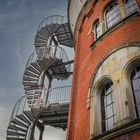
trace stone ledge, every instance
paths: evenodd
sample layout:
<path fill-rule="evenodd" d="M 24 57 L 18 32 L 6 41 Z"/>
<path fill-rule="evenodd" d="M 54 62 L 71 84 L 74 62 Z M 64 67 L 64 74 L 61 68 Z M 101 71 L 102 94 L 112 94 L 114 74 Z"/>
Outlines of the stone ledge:
<path fill-rule="evenodd" d="M 93 136 L 92 134 L 91 139 L 92 140 L 107 140 L 120 136 L 124 134 L 127 134 L 133 131 L 140 130 L 140 118 L 136 119 L 126 124 L 110 130 L 104 133 L 100 134 L 97 136 Z"/>

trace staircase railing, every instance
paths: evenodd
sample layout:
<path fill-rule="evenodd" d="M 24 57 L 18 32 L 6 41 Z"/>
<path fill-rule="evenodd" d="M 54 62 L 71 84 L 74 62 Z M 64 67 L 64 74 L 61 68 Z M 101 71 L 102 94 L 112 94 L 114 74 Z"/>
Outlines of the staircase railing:
<path fill-rule="evenodd" d="M 19 115 L 23 114 L 24 111 L 31 111 L 31 107 L 32 108 L 36 109 L 39 108 L 42 101 L 44 97 L 45 92 L 42 92 L 42 90 L 33 90 L 35 91 L 30 91 L 30 95 L 26 93 L 28 95 L 23 96 L 18 100 L 13 109 L 10 120 L 11 121 L 16 118 L 17 115 Z M 38 93 L 38 94 L 36 93 L 37 91 Z M 32 96 L 32 97 L 29 96 L 33 95 Z M 36 97 L 37 96 L 39 97 Z"/>
<path fill-rule="evenodd" d="M 31 55 L 28 60 L 27 65 L 26 63 L 26 67 L 29 67 L 29 65 L 37 60 L 43 60 L 43 58 L 55 57 L 56 58 L 60 60 L 62 60 L 63 64 L 64 63 L 69 61 L 69 59 L 65 51 L 62 47 L 53 45 L 49 46 L 48 46 L 36 49 Z M 66 68 L 68 72 L 70 72 L 71 66 L 72 65 L 66 65 Z"/>
<path fill-rule="evenodd" d="M 22 114 L 23 112 L 23 111 L 27 110 L 25 111 L 29 111 L 30 110 L 29 103 L 28 105 L 26 95 L 22 97 L 18 100 L 13 109 L 10 120 L 11 121 L 17 117 L 15 116 Z"/>
<path fill-rule="evenodd" d="M 57 15 L 52 15 L 54 16 L 50 16 L 46 18 L 41 21 L 38 27 L 38 31 L 37 29 L 38 32 L 41 28 L 46 26 L 47 25 L 53 24 L 57 24 L 61 25 L 63 21 L 63 16 Z"/>
<path fill-rule="evenodd" d="M 61 104 L 62 103 L 69 103 L 70 99 L 70 97 L 71 85 L 67 85 L 69 86 L 58 87 L 49 89 L 49 95 L 47 105 L 57 103 Z M 46 90 L 47 92 L 47 89 Z"/>
<path fill-rule="evenodd" d="M 15 105 L 12 112 L 10 120 L 11 121 L 16 118 L 16 116 L 21 114 L 25 111 L 31 111 L 31 108 L 39 108 L 40 106 L 45 107 L 46 99 L 47 95 L 46 94 L 48 90 L 48 89 L 44 89 L 42 90 L 30 91 L 35 94 L 33 94 L 33 98 L 29 100 L 29 95 L 26 95 L 20 98 Z M 58 87 L 49 89 L 49 93 L 47 104 L 47 107 L 49 104 L 58 103 L 69 103 L 70 97 L 70 93 L 71 87 L 69 84 L 68 86 Z M 35 100 L 36 92 L 40 92 L 39 96 L 35 102 Z M 31 101 L 30 103 L 28 102 Z"/>

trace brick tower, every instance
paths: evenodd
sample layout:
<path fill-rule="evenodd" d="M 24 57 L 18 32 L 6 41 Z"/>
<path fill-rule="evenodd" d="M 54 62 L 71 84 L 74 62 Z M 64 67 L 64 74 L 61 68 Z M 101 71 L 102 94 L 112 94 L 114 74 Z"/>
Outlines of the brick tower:
<path fill-rule="evenodd" d="M 71 96 L 69 117 L 68 121 L 67 140 L 106 140 L 110 139 L 115 140 L 140 140 L 140 0 L 69 0 L 68 9 L 68 16 L 71 29 L 75 42 L 75 59 L 73 77 Z"/>

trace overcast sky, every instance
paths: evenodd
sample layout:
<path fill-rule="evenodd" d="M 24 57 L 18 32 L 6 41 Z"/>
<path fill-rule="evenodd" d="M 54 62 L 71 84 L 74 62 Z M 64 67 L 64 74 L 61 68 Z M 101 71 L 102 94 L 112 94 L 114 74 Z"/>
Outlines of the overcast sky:
<path fill-rule="evenodd" d="M 0 140 L 5 140 L 6 134 L 6 129 L 8 125 L 13 106 L 20 97 L 24 95 L 24 92 L 22 82 L 22 78 L 26 63 L 30 54 L 33 52 L 34 48 L 33 44 L 35 35 L 39 24 L 41 20 L 50 15 L 56 14 L 59 15 L 66 15 L 67 4 L 67 0 L 11 0 L 0 0 Z M 65 140 L 65 132 L 57 129 L 47 128 L 45 132 L 44 139 L 51 140 Z"/>

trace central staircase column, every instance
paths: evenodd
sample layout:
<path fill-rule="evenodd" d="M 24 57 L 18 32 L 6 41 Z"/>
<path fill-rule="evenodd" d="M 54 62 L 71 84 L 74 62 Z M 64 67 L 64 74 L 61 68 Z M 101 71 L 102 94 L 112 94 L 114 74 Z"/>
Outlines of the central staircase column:
<path fill-rule="evenodd" d="M 40 133 L 39 140 L 42 140 L 43 138 L 44 126 L 41 126 L 40 131 Z"/>
<path fill-rule="evenodd" d="M 31 132 L 30 139 L 28 140 L 34 140 L 34 134 L 36 123 L 37 125 L 38 120 L 40 113 L 39 115 L 40 108 L 41 98 L 40 100 L 41 94 L 42 93 L 41 91 L 39 99 L 39 103 L 37 107 L 37 113 L 31 127 Z M 44 86 L 45 72 L 44 72 L 42 76 L 41 85 L 40 89 L 42 90 Z"/>
<path fill-rule="evenodd" d="M 48 99 L 49 95 L 49 91 L 50 93 L 49 89 L 51 88 L 52 81 L 52 77 L 47 71 L 46 74 L 49 81 L 48 88 L 48 90 L 46 94 L 47 94 L 46 97 L 46 106 L 47 104 Z"/>

